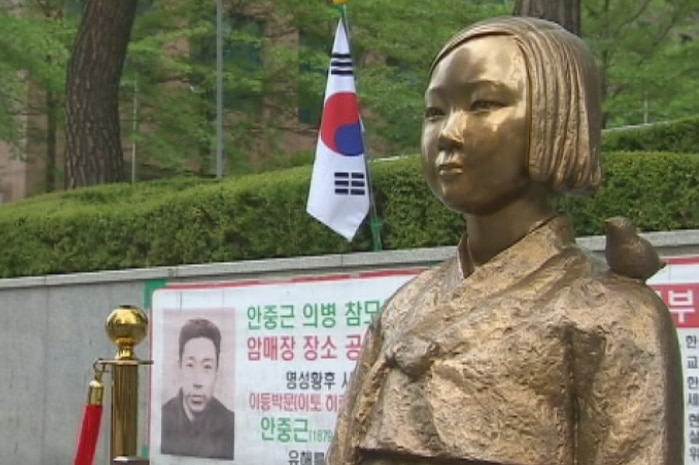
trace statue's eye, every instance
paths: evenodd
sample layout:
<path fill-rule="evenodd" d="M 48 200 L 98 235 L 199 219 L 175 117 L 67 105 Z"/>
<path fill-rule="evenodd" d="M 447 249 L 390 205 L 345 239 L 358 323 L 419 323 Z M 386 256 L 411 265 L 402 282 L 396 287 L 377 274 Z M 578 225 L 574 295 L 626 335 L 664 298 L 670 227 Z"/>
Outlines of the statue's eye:
<path fill-rule="evenodd" d="M 489 100 L 477 100 L 471 104 L 469 110 L 474 112 L 483 111 L 487 111 L 497 109 L 503 107 L 504 105 L 498 102 Z"/>
<path fill-rule="evenodd" d="M 432 120 L 437 119 L 445 115 L 445 113 L 441 108 L 435 107 L 428 107 L 425 111 L 425 118 L 429 120 Z"/>

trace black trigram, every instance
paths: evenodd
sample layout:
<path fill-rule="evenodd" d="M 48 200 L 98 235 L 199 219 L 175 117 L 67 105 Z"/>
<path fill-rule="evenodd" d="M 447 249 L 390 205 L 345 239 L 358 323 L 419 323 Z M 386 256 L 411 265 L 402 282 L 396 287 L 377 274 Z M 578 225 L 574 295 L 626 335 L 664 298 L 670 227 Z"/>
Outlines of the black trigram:
<path fill-rule="evenodd" d="M 361 196 L 365 195 L 366 182 L 365 181 L 365 174 L 362 172 L 335 172 L 334 176 L 335 194 L 340 195 L 352 195 Z"/>
<path fill-rule="evenodd" d="M 335 53 L 333 52 L 331 56 L 330 69 L 330 75 L 353 76 L 353 67 L 351 54 L 347 53 Z"/>

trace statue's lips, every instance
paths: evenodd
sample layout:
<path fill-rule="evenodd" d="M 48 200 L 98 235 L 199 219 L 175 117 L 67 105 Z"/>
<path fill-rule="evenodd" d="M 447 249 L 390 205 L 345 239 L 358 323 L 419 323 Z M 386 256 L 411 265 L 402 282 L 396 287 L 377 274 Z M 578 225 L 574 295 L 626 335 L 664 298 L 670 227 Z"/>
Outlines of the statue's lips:
<path fill-rule="evenodd" d="M 451 161 L 449 162 L 441 163 L 437 165 L 437 169 L 439 177 L 450 177 L 461 174 L 463 172 L 463 168 L 462 164 L 455 162 Z"/>

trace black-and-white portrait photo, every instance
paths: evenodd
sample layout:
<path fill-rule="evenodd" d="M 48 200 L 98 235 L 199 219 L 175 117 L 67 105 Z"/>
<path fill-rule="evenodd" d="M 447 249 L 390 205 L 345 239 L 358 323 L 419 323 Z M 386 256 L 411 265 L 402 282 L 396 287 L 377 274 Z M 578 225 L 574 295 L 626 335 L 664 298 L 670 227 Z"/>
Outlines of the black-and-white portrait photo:
<path fill-rule="evenodd" d="M 176 393 L 169 398 L 164 396 L 165 401 L 162 406 L 160 454 L 230 460 L 234 459 L 235 414 L 215 395 L 220 383 L 228 382 L 220 376 L 222 364 L 232 361 L 222 351 L 222 333 L 220 328 L 207 318 L 189 318 L 181 325 L 178 334 L 168 334 L 168 338 L 175 338 L 177 342 L 177 373 L 165 373 L 163 391 L 172 392 L 172 384 L 177 383 Z"/>

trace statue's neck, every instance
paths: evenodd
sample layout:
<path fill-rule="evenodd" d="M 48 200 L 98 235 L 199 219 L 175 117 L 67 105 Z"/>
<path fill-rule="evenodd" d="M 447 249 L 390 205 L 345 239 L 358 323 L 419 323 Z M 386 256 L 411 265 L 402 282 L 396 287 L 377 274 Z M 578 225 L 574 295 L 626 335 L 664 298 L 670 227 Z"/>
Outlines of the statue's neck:
<path fill-rule="evenodd" d="M 466 274 L 471 274 L 469 268 L 485 263 L 518 241 L 555 215 L 555 211 L 551 205 L 549 194 L 542 188 L 534 186 L 522 196 L 496 211 L 485 215 L 465 215 L 467 226 L 467 239 L 466 246 L 462 253 L 468 253 L 470 264 L 465 264 L 462 256 L 462 268 Z"/>

